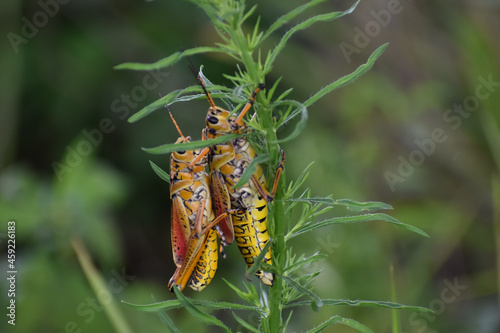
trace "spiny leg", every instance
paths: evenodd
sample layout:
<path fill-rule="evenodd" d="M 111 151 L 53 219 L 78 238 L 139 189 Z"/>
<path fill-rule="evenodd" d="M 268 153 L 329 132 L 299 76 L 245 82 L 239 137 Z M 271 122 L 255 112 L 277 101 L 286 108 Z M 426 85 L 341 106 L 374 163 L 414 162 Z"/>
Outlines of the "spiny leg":
<path fill-rule="evenodd" d="M 209 147 L 205 147 L 195 159 L 189 164 L 187 168 L 188 168 L 192 169 L 194 165 L 206 155 L 210 152 L 210 148 Z"/>
<path fill-rule="evenodd" d="M 242 119 L 244 116 L 252 106 L 254 103 L 257 93 L 265 88 L 265 86 L 262 82 L 253 92 L 248 102 L 247 102 L 242 110 L 236 120 L 236 123 L 240 126 L 244 125 Z"/>
<path fill-rule="evenodd" d="M 207 225 L 200 233 L 200 235 L 203 235 L 207 232 L 217 224 L 223 219 L 227 217 L 230 214 L 242 214 L 246 211 L 244 211 L 240 209 L 229 209 L 224 213 L 220 215 Z"/>
<path fill-rule="evenodd" d="M 269 193 L 269 191 L 263 187 L 261 183 L 257 180 L 255 176 L 250 177 L 253 184 L 261 196 L 261 197 L 266 199 L 267 202 L 271 202 L 274 198 L 275 194 L 277 190 L 278 183 L 284 167 L 285 158 L 286 158 L 285 154 L 283 150 L 280 150 L 281 155 L 281 159 L 276 169 L 276 173 L 273 184 L 273 188 L 271 193 Z"/>

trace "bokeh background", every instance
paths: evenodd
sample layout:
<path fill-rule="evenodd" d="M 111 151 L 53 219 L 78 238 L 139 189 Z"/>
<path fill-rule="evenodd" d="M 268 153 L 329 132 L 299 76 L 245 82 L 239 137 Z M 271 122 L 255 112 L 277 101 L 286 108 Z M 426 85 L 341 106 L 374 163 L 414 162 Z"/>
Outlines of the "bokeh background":
<path fill-rule="evenodd" d="M 402 332 L 500 332 L 499 298 L 500 188 L 498 181 L 500 161 L 500 69 L 500 0 L 448 0 L 442 1 L 378 0 L 361 2 L 355 12 L 336 21 L 317 24 L 293 37 L 267 79 L 269 85 L 282 75 L 281 91 L 293 87 L 292 98 L 302 101 L 333 80 L 354 71 L 380 45 L 390 41 L 390 46 L 371 71 L 353 84 L 333 92 L 310 109 L 308 127 L 297 139 L 284 145 L 287 155 L 287 180 L 294 179 L 311 161 L 315 161 L 308 183 L 313 195 L 386 202 L 395 208 L 390 214 L 429 233 L 428 239 L 384 223 L 330 227 L 292 244 L 297 253 L 313 254 L 316 250 L 328 255 L 314 289 L 324 298 L 390 300 L 390 265 L 394 267 L 395 286 L 399 303 L 431 307 L 434 315 L 399 311 Z M 96 299 L 71 246 L 71 238 L 81 239 L 115 299 L 141 304 L 175 298 L 166 288 L 173 269 L 170 246 L 168 185 L 152 172 L 148 160 L 168 169 L 168 156 L 150 156 L 140 149 L 176 141 L 177 135 L 166 112 L 158 112 L 132 125 L 125 119 L 163 94 L 195 83 L 185 61 L 159 73 L 112 70 L 114 66 L 127 61 L 151 63 L 183 48 L 211 45 L 219 40 L 206 15 L 192 3 L 179 1 L 9 1 L 1 2 L 0 101 L 0 236 L 2 273 L 7 271 L 7 221 L 16 220 L 17 309 L 16 327 L 6 324 L 7 279 L 1 278 L 2 332 L 113 332 L 113 326 Z M 295 312 L 289 332 L 304 331 L 337 314 L 360 321 L 377 332 L 391 331 L 391 310 L 373 308 L 325 307 L 317 313 L 306 307 Z M 203 293 L 185 292 L 192 298 L 238 301 L 221 278 L 241 286 L 245 268 L 236 247 L 229 247 L 212 284 Z M 173 105 L 174 114 L 185 133 L 199 139 L 207 104 L 200 101 Z M 233 74 L 237 65 L 230 58 L 209 54 L 193 57 L 213 83 L 230 84 L 221 74 Z M 134 332 L 166 332 L 158 314 L 142 312 L 117 304 Z M 262 26 L 267 27 L 278 17 L 306 1 L 279 2 L 249 1 L 248 6 L 257 3 Z M 170 313 L 182 331 L 217 332 L 216 328 L 203 326 L 182 309 Z M 297 22 L 317 13 L 347 9 L 354 1 L 328 1 L 301 16 Z M 235 330 L 242 330 L 229 312 L 214 313 Z M 255 313 L 238 313 L 250 323 L 258 322 Z M 327 332 L 353 332 L 346 327 L 331 326 Z M 286 28 L 275 35 L 276 42 Z"/>

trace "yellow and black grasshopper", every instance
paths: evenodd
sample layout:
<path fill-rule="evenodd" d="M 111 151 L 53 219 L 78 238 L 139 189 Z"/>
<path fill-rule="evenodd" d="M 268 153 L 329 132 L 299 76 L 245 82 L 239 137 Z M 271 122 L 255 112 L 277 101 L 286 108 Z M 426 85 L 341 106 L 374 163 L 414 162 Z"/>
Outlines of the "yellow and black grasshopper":
<path fill-rule="evenodd" d="M 226 143 L 213 145 L 202 150 L 198 156 L 189 166 L 194 166 L 198 161 L 208 154 L 208 162 L 210 170 L 210 185 L 213 205 L 216 216 L 227 216 L 219 222 L 219 232 L 224 243 L 229 244 L 235 239 L 240 251 L 245 259 L 248 267 L 253 267 L 256 259 L 269 241 L 268 224 L 268 212 L 267 203 L 273 200 L 284 163 L 285 154 L 281 150 L 282 158 L 277 170 L 272 193 L 267 192 L 266 181 L 261 165 L 257 165 L 257 169 L 247 183 L 237 189 L 233 187 L 239 180 L 248 166 L 256 156 L 255 151 L 244 137 L 230 140 Z M 242 133 L 246 128 L 242 119 L 251 107 L 258 92 L 264 88 L 263 83 L 256 89 L 238 117 L 232 116 L 230 112 L 220 107 L 216 106 L 201 77 L 197 74 L 197 78 L 203 89 L 210 105 L 206 119 L 206 128 L 202 131 L 203 140 L 211 139 L 233 133 Z M 255 274 L 264 284 L 272 286 L 274 277 L 272 273 L 258 269 Z M 264 263 L 271 264 L 272 257 L 270 248 L 262 259 Z"/>
<path fill-rule="evenodd" d="M 171 176 L 170 195 L 172 200 L 171 221 L 171 233 L 173 257 L 177 269 L 169 282 L 170 290 L 175 285 L 182 291 L 186 285 L 197 291 L 203 290 L 210 282 L 214 276 L 218 263 L 218 255 L 219 249 L 217 231 L 211 227 L 218 222 L 212 210 L 212 202 L 209 185 L 209 178 L 205 170 L 207 163 L 207 157 L 197 159 L 201 151 L 199 149 L 191 151 L 179 151 L 171 153 L 170 178 Z M 171 117 L 180 135 L 175 144 L 192 141 L 190 137 L 184 137 L 173 117 L 169 110 Z"/>

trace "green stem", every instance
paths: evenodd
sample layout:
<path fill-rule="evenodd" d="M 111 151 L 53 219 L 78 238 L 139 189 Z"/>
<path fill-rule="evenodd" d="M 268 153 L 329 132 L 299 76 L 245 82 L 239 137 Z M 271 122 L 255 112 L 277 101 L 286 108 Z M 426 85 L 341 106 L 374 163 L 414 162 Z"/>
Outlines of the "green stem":
<path fill-rule="evenodd" d="M 286 255 L 285 240 L 285 223 L 284 218 L 285 210 L 283 198 L 283 186 L 284 176 L 283 174 L 275 197 L 274 204 L 274 229 L 275 231 L 273 247 L 274 259 L 274 265 L 277 269 L 276 277 L 270 291 L 269 304 L 270 311 L 269 322 L 270 332 L 279 332 L 282 326 L 282 295 L 283 281 L 281 277 L 280 277 L 283 271 L 284 261 Z"/>
<path fill-rule="evenodd" d="M 116 301 L 112 296 L 103 277 L 94 265 L 90 256 L 84 244 L 81 239 L 75 236 L 71 240 L 72 245 L 84 273 L 89 281 L 90 285 L 97 297 L 100 295 L 104 294 L 108 296 L 109 301 L 102 303 L 102 306 L 110 321 L 113 326 L 115 332 L 122 333 L 132 333 L 132 330 L 129 326 L 125 316 L 121 311 Z"/>
<path fill-rule="evenodd" d="M 277 269 L 276 277 L 270 290 L 269 301 L 269 317 L 263 320 L 268 320 L 268 325 L 266 325 L 270 332 L 279 332 L 282 326 L 282 291 L 283 283 L 280 277 L 284 267 L 285 249 L 285 230 L 284 215 L 285 209 L 283 200 L 284 192 L 283 184 L 284 178 L 282 174 L 277 190 L 273 206 L 273 216 L 269 216 L 269 222 L 273 232 L 271 233 L 274 237 L 272 250 L 273 254 L 274 265 Z M 241 59 L 250 78 L 254 82 L 248 82 L 255 85 L 264 82 L 264 74 L 258 69 L 260 68 L 253 58 L 243 31 L 239 26 L 232 36 L 233 40 L 240 51 Z M 259 117 L 268 145 L 268 150 L 271 157 L 271 166 L 275 165 L 278 161 L 279 151 L 279 146 L 275 143 L 277 140 L 276 133 L 273 129 L 272 109 L 268 108 L 267 98 L 258 97 L 260 101 L 264 102 L 259 113 Z M 274 168 L 272 167 L 273 172 L 267 172 L 268 179 L 273 179 L 269 176 L 274 174 Z"/>
<path fill-rule="evenodd" d="M 230 31 L 231 38 L 239 51 L 240 58 L 245 67 L 246 71 L 249 75 L 252 81 L 251 83 L 255 85 L 261 83 L 260 77 L 264 75 L 259 75 L 257 68 L 258 67 L 253 58 L 252 54 L 252 50 L 250 50 L 250 46 L 246 37 L 240 26 L 237 26 L 235 31 Z"/>
<path fill-rule="evenodd" d="M 284 196 L 285 172 L 283 172 L 280 179 L 273 203 L 273 215 L 269 222 L 272 230 L 273 242 L 272 250 L 273 252 L 273 264 L 276 268 L 277 272 L 273 285 L 270 290 L 269 301 L 269 308 L 270 312 L 268 320 L 269 332 L 280 332 L 283 326 L 282 319 L 282 303 L 283 281 L 281 277 L 285 263 L 286 254 L 285 239 L 285 209 Z M 279 146 L 276 142 L 277 140 L 276 133 L 273 129 L 272 109 L 265 107 L 261 120 L 266 133 L 266 140 L 267 140 L 272 172 L 270 174 L 274 176 L 275 172 L 274 166 L 278 163 L 280 157 L 279 150 Z"/>

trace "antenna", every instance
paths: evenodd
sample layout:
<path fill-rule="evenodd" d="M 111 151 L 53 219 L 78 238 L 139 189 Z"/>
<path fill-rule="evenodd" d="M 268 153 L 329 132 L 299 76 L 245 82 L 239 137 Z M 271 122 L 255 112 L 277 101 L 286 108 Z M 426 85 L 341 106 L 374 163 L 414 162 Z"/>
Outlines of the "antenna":
<path fill-rule="evenodd" d="M 191 58 L 189 57 L 187 57 L 189 61 L 189 67 L 192 72 L 195 76 L 198 81 L 202 87 L 203 90 L 207 98 L 209 103 L 212 108 L 216 108 L 216 105 L 211 96 L 207 90 L 204 82 L 200 75 L 197 71 L 195 67 Z"/>
<path fill-rule="evenodd" d="M 185 137 L 184 136 L 181 131 L 171 112 L 169 108 L 167 107 L 169 106 L 166 106 L 169 112 L 169 114 L 173 122 L 181 137 Z"/>
<path fill-rule="evenodd" d="M 167 103 L 165 106 L 166 107 L 173 122 L 175 126 L 181 137 L 185 137 L 184 136 L 181 131 L 177 123 L 172 114 L 170 109 L 169 108 Z M 159 93 L 160 97 L 164 97 L 160 94 Z"/>

